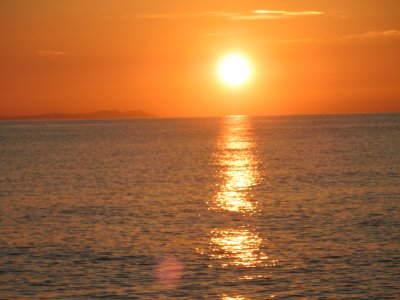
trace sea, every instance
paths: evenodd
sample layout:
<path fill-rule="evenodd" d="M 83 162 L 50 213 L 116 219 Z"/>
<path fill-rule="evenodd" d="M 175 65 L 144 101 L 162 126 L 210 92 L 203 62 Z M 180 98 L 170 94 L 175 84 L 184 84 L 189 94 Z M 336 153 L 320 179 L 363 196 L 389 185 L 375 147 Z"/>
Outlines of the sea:
<path fill-rule="evenodd" d="M 0 299 L 238 299 L 400 299 L 400 113 L 386 114 L 323 115 L 258 117 L 230 116 L 216 118 L 99 120 L 0 121 Z"/>

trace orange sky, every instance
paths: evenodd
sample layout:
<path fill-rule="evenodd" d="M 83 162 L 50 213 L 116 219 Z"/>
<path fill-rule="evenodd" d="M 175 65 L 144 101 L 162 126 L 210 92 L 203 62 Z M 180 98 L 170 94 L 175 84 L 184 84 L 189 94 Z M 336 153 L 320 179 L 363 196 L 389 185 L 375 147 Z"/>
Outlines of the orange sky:
<path fill-rule="evenodd" d="M 164 117 L 209 116 L 232 114 L 246 114 L 261 115 L 400 111 L 400 2 L 396 0 L 269 0 L 203 0 L 199 1 L 165 0 L 34 0 L 0 0 L 0 115 L 5 116 L 54 112 L 76 113 L 103 110 L 132 110 L 141 109 Z M 251 59 L 254 69 L 252 79 L 245 87 L 233 88 L 222 85 L 215 75 L 216 64 L 222 56 L 233 51 L 240 51 Z"/>

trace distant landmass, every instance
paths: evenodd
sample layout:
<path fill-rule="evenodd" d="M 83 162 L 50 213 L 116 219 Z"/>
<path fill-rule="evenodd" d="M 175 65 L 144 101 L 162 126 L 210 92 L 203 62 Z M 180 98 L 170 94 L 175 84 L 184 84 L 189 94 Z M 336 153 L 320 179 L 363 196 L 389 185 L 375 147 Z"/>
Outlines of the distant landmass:
<path fill-rule="evenodd" d="M 122 112 L 115 110 L 104 110 L 106 111 L 101 111 L 89 113 L 74 114 L 62 113 L 54 113 L 34 115 L 30 115 L 9 117 L 0 117 L 1 120 L 66 120 L 70 119 L 74 120 L 79 119 L 77 120 L 86 119 L 120 119 L 143 118 L 152 118 L 156 116 L 153 114 L 139 110 L 135 111 L 128 111 Z"/>

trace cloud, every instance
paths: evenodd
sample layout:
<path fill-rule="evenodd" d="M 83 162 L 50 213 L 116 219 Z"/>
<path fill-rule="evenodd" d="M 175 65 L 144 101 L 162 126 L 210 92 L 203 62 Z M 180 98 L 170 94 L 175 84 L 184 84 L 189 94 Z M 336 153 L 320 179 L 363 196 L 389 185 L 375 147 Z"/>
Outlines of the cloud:
<path fill-rule="evenodd" d="M 382 31 L 371 31 L 363 33 L 357 34 L 346 35 L 333 37 L 321 38 L 311 38 L 295 39 L 275 40 L 271 40 L 268 42 L 279 43 L 298 43 L 321 42 L 335 42 L 364 41 L 382 39 L 396 39 L 400 38 L 400 30 L 384 30 Z"/>
<path fill-rule="evenodd" d="M 211 11 L 202 13 L 194 14 L 160 14 L 138 15 L 134 16 L 135 18 L 154 19 L 165 19 L 188 18 L 200 18 L 204 17 L 213 18 L 223 18 L 231 20 L 235 20 L 239 21 L 244 20 L 260 20 L 279 19 L 283 19 L 302 16 L 311 16 L 322 15 L 324 12 L 316 11 L 292 11 L 270 10 L 252 10 L 254 11 L 240 12 Z"/>
<path fill-rule="evenodd" d="M 58 51 L 42 50 L 38 50 L 37 53 L 40 56 L 45 56 L 54 57 L 61 56 L 65 56 L 69 55 L 69 53 L 64 51 Z"/>
<path fill-rule="evenodd" d="M 270 14 L 281 15 L 290 16 L 309 15 L 320 15 L 324 13 L 317 11 L 299 11 L 295 12 L 287 11 L 281 11 L 263 10 L 256 10 L 252 12 L 256 14 Z"/>
<path fill-rule="evenodd" d="M 400 30 L 385 30 L 383 31 L 370 31 L 365 33 L 352 35 L 348 35 L 343 38 L 347 39 L 367 39 L 386 38 L 400 38 Z"/>
<path fill-rule="evenodd" d="M 259 20 L 278 19 L 282 19 L 295 17 L 302 16 L 311 16 L 322 15 L 323 13 L 324 12 L 316 11 L 288 11 L 268 10 L 255 10 L 253 11 L 245 14 L 235 15 L 230 17 L 230 19 L 237 20 Z"/>
<path fill-rule="evenodd" d="M 284 44 L 289 43 L 304 43 L 315 42 L 319 42 L 326 41 L 322 39 L 308 38 L 301 38 L 299 39 L 286 39 L 278 40 L 280 39 L 274 40 L 270 40 L 267 42 L 276 43 Z"/>

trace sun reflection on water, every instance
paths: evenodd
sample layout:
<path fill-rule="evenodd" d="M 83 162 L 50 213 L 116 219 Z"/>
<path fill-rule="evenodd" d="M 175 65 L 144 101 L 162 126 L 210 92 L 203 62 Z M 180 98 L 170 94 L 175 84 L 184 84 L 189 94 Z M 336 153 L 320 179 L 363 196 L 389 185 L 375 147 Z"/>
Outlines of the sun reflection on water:
<path fill-rule="evenodd" d="M 221 167 L 222 171 L 220 175 L 222 183 L 213 203 L 211 209 L 239 212 L 254 212 L 256 209 L 256 203 L 250 199 L 249 195 L 251 188 L 257 184 L 259 180 L 259 173 L 257 169 L 257 159 L 253 153 L 254 143 L 251 133 L 249 121 L 246 116 L 231 116 L 226 119 L 226 123 L 218 145 L 217 160 L 217 164 Z"/>
<path fill-rule="evenodd" d="M 210 209 L 225 216 L 234 216 L 236 227 L 231 224 L 225 228 L 214 228 L 210 233 L 210 258 L 216 263 L 224 268 L 231 267 L 252 268 L 262 266 L 271 266 L 276 263 L 261 251 L 261 247 L 264 242 L 255 229 L 251 227 L 253 215 L 258 212 L 257 203 L 253 198 L 252 189 L 259 184 L 261 177 L 258 167 L 259 162 L 255 153 L 255 143 L 249 118 L 244 116 L 230 116 L 225 118 L 216 153 L 216 164 L 220 171 L 219 176 L 220 180 L 219 189 L 210 205 Z M 246 299 L 244 298 L 231 298 L 227 297 L 222 299 Z M 237 214 L 226 214 L 232 212 Z"/>
<path fill-rule="evenodd" d="M 211 234 L 211 243 L 215 246 L 211 258 L 220 260 L 222 263 L 222 267 L 234 266 L 251 267 L 255 267 L 264 263 L 269 257 L 259 251 L 262 240 L 257 234 L 246 229 L 239 230 L 229 229 L 226 230 L 214 230 Z"/>
<path fill-rule="evenodd" d="M 224 300 L 246 300 L 249 299 L 242 296 L 229 296 L 223 295 L 221 299 Z"/>

